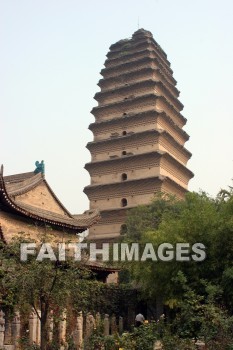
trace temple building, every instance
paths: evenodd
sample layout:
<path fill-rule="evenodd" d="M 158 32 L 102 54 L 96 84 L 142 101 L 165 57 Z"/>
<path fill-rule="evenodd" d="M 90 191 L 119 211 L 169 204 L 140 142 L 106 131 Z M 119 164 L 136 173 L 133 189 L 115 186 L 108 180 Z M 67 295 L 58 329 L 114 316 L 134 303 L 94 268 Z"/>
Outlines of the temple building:
<path fill-rule="evenodd" d="M 183 146 L 190 136 L 182 129 L 186 123 L 186 119 L 181 113 L 183 106 L 178 98 L 179 94 L 170 64 L 165 53 L 155 40 L 150 32 L 143 29 L 138 29 L 131 38 L 118 41 L 110 47 L 105 64 L 105 68 L 100 72 L 103 77 L 98 84 L 101 90 L 95 95 L 98 105 L 91 110 L 96 122 L 90 124 L 89 129 L 93 132 L 94 140 L 88 143 L 87 147 L 91 154 L 91 162 L 85 166 L 91 177 L 91 184 L 83 189 L 90 201 L 90 210 L 100 209 L 101 217 L 99 222 L 90 228 L 89 238 L 98 241 L 110 241 L 116 239 L 125 229 L 125 218 L 128 210 L 136 206 L 150 203 L 156 192 L 174 194 L 179 198 L 183 198 L 188 189 L 188 182 L 194 175 L 186 166 L 192 154 Z"/>
<path fill-rule="evenodd" d="M 88 211 L 84 214 L 76 215 L 72 215 L 59 200 L 45 179 L 43 172 L 29 172 L 7 176 L 3 176 L 3 166 L 0 176 L 0 225 L 1 239 L 8 243 L 19 234 L 41 241 L 41 235 L 48 231 L 50 236 L 61 242 L 64 238 L 78 242 L 77 234 L 86 230 L 92 225 L 98 221 L 99 215 L 97 210 Z"/>
<path fill-rule="evenodd" d="M 79 234 L 87 230 L 100 219 L 99 211 L 94 209 L 89 210 L 82 214 L 73 215 L 68 211 L 57 197 L 45 179 L 44 171 L 44 167 L 42 163 L 36 162 L 37 166 L 35 171 L 7 176 L 3 176 L 3 165 L 0 172 L 0 238 L 5 244 L 9 244 L 13 239 L 18 237 L 30 242 L 36 242 L 39 244 L 43 242 L 50 243 L 55 246 L 59 243 L 78 243 L 80 240 Z M 85 266 L 95 273 L 95 278 L 103 282 L 115 280 L 114 274 L 119 270 L 114 268 L 105 266 L 97 262 L 93 262 L 85 261 Z"/>

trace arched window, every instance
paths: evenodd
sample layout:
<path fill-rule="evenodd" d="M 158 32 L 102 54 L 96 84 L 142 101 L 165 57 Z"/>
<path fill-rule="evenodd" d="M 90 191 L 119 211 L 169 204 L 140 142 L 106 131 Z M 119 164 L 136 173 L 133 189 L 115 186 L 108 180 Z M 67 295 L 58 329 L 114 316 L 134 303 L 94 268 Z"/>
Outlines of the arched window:
<path fill-rule="evenodd" d="M 127 233 L 127 225 L 126 224 L 122 224 L 120 230 L 120 234 L 123 235 Z"/>
<path fill-rule="evenodd" d="M 123 137 L 124 136 L 128 133 L 124 130 L 123 132 L 122 132 Z"/>
<path fill-rule="evenodd" d="M 127 204 L 127 199 L 125 198 L 124 197 L 121 201 L 121 205 L 122 207 L 126 207 L 128 203 Z"/>
<path fill-rule="evenodd" d="M 128 153 L 126 151 L 122 151 L 122 155 L 126 155 Z"/>
<path fill-rule="evenodd" d="M 121 176 L 122 181 L 128 180 L 127 179 L 127 174 L 125 173 L 124 172 Z"/>

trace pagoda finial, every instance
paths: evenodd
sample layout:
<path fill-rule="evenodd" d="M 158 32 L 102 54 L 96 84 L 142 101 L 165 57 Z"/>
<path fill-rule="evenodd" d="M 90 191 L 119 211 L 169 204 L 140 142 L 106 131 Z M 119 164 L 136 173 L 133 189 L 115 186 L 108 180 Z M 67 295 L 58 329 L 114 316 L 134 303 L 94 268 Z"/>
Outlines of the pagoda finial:
<path fill-rule="evenodd" d="M 41 173 L 44 174 L 45 172 L 45 167 L 43 159 L 41 162 L 37 161 L 35 162 L 36 168 L 34 171 L 35 174 Z"/>
<path fill-rule="evenodd" d="M 4 168 L 3 164 L 2 163 L 0 171 L 0 175 L 3 176 Z"/>

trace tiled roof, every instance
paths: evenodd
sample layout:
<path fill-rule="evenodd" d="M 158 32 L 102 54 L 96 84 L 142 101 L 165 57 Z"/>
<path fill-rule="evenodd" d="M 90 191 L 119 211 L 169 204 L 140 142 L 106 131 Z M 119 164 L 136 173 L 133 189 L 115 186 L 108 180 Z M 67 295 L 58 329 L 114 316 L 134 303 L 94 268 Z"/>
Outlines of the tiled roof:
<path fill-rule="evenodd" d="M 44 177 L 41 173 L 35 174 L 33 171 L 28 173 L 25 173 L 3 177 L 2 172 L 0 175 L 0 202 L 3 206 L 2 207 L 21 216 L 30 218 L 50 224 L 56 227 L 63 227 L 68 228 L 77 232 L 82 232 L 94 224 L 99 220 L 100 216 L 99 212 L 97 210 L 93 211 L 87 211 L 83 214 L 79 215 L 73 215 L 63 206 L 47 183 Z M 60 214 L 28 204 L 24 203 L 16 198 L 14 197 L 29 192 L 43 182 L 44 182 L 56 202 L 61 206 L 64 211 L 64 214 Z"/>
<path fill-rule="evenodd" d="M 17 196 L 28 192 L 44 181 L 43 177 L 41 173 L 36 174 L 32 173 L 28 173 L 33 175 L 26 177 L 26 175 L 24 180 L 22 176 L 16 183 L 16 178 L 14 178 L 14 176 L 9 177 L 11 178 L 10 180 L 5 178 L 4 179 L 7 191 L 10 196 Z"/>

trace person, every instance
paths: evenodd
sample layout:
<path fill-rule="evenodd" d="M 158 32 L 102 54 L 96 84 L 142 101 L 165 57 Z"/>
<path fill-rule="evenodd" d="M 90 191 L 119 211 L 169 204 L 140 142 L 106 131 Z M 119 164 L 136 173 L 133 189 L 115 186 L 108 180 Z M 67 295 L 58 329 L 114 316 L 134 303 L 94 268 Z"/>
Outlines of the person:
<path fill-rule="evenodd" d="M 141 326 L 144 322 L 145 320 L 144 316 L 140 313 L 138 313 L 135 318 L 135 326 L 137 327 Z"/>

